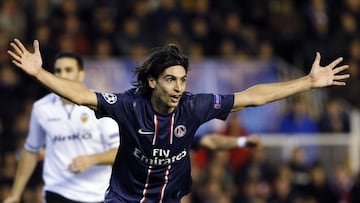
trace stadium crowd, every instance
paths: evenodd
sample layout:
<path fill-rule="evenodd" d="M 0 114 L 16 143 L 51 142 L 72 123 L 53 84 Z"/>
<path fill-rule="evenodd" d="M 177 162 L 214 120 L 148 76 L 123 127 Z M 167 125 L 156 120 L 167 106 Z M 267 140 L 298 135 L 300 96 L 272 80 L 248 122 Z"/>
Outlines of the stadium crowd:
<path fill-rule="evenodd" d="M 210 57 L 229 60 L 263 59 L 280 58 L 292 67 L 297 67 L 304 72 L 309 72 L 316 50 L 323 54 L 322 62 L 326 64 L 339 56 L 344 56 L 345 62 L 350 65 L 351 78 L 347 82 L 347 88 L 332 87 L 331 91 L 326 92 L 326 103 L 320 115 L 313 115 L 311 109 L 306 108 L 306 97 L 300 97 L 294 101 L 293 107 L 284 113 L 284 121 L 279 124 L 278 132 L 288 133 L 299 132 L 349 132 L 350 128 L 348 112 L 344 111 L 344 105 L 360 109 L 360 96 L 358 86 L 360 82 L 359 68 L 360 58 L 360 0 L 337 1 L 333 0 L 222 0 L 135 0 L 131 1 L 119 0 L 107 1 L 87 0 L 3 0 L 0 3 L 0 52 L 0 90 L 2 98 L 0 108 L 0 201 L 6 196 L 11 186 L 16 166 L 18 151 L 22 146 L 27 133 L 31 107 L 34 101 L 48 91 L 27 77 L 17 69 L 13 68 L 6 53 L 10 41 L 15 37 L 27 42 L 38 39 L 43 53 L 44 67 L 50 67 L 51 60 L 58 51 L 73 51 L 82 55 L 94 57 L 99 59 L 117 57 L 141 59 L 147 49 L 169 43 L 177 43 L 188 55 L 191 61 Z M 315 162 L 310 165 L 304 163 L 306 154 L 300 146 L 294 150 L 290 159 L 280 163 L 268 163 L 266 150 L 242 150 L 242 160 L 236 162 L 236 156 L 229 156 L 230 152 L 210 152 L 202 150 L 193 152 L 193 177 L 194 181 L 192 202 L 221 203 L 233 202 L 258 203 L 360 203 L 360 175 L 352 174 L 346 164 L 335 167 L 334 174 L 327 174 L 324 168 L 324 163 Z M 41 163 L 32 178 L 24 195 L 24 202 L 33 203 L 41 200 Z M 297 126 L 293 118 L 303 118 L 303 125 Z M 246 134 L 246 129 L 237 134 Z"/>

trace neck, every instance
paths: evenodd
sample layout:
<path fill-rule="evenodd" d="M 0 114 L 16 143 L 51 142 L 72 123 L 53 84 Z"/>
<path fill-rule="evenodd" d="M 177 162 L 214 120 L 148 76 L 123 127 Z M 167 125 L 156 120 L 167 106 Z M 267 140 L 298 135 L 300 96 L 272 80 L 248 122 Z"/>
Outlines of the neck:
<path fill-rule="evenodd" d="M 155 111 L 161 114 L 168 114 L 174 111 L 175 108 L 174 107 L 170 107 L 162 102 L 159 98 L 151 97 L 151 103 Z"/>

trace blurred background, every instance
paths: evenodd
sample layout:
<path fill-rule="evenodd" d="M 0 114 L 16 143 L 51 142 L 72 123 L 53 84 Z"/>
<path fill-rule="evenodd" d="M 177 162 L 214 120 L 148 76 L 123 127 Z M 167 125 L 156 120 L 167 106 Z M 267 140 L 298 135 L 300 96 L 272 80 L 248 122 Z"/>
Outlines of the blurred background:
<path fill-rule="evenodd" d="M 321 65 L 325 65 L 340 56 L 344 57 L 344 64 L 349 64 L 351 76 L 346 87 L 332 87 L 314 90 L 260 107 L 247 109 L 232 115 L 225 121 L 212 121 L 199 129 L 198 134 L 216 132 L 237 136 L 260 135 L 266 146 L 261 150 L 242 149 L 223 152 L 211 152 L 203 149 L 192 152 L 193 194 L 185 201 L 200 203 L 226 203 L 231 202 L 254 203 L 360 203 L 360 193 L 360 113 L 359 75 L 360 51 L 360 0 L 221 0 L 135 0 L 131 1 L 119 0 L 0 0 L 0 89 L 0 200 L 7 196 L 13 180 L 19 154 L 27 134 L 30 113 L 33 102 L 49 92 L 12 65 L 6 52 L 9 48 L 9 42 L 16 37 L 31 47 L 34 39 L 38 38 L 45 68 L 52 70 L 53 58 L 58 51 L 71 51 L 81 54 L 85 58 L 86 85 L 96 90 L 108 92 L 121 92 L 131 87 L 132 75 L 130 70 L 145 58 L 149 49 L 174 42 L 189 56 L 190 64 L 188 90 L 194 93 L 234 93 L 256 84 L 287 80 L 305 75 L 309 72 L 317 50 L 322 54 Z M 41 202 L 41 156 L 39 156 L 39 164 L 23 196 L 23 202 L 30 203 Z"/>

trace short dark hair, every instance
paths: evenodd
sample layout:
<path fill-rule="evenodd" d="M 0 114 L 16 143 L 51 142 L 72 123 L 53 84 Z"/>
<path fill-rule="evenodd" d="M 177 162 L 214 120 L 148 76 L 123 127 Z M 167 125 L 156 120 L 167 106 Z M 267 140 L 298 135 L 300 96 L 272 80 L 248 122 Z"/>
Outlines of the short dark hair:
<path fill-rule="evenodd" d="M 78 65 L 79 69 L 80 70 L 84 70 L 84 64 L 83 60 L 81 56 L 75 53 L 71 52 L 60 52 L 58 53 L 57 53 L 55 57 L 54 62 L 58 59 L 63 58 L 71 58 L 75 59 Z"/>
<path fill-rule="evenodd" d="M 160 48 L 156 48 L 152 50 L 152 54 L 139 66 L 136 67 L 132 70 L 136 77 L 136 81 L 131 82 L 133 85 L 138 88 L 139 93 L 143 96 L 149 98 L 152 92 L 152 90 L 149 86 L 148 82 L 148 78 L 151 77 L 157 79 L 161 73 L 163 73 L 166 68 L 177 65 L 183 66 L 187 73 L 189 64 L 188 59 L 185 55 L 180 53 L 179 48 L 174 44 L 170 44 Z"/>

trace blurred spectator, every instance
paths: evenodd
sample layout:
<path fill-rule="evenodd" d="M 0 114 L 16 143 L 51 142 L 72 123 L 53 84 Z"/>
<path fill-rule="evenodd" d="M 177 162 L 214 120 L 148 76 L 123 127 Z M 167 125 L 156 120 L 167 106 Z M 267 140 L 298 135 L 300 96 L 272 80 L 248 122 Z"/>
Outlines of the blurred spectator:
<path fill-rule="evenodd" d="M 53 63 L 52 61 L 52 57 L 57 53 L 57 48 L 52 40 L 53 35 L 47 23 L 43 22 L 35 25 L 32 35 L 34 38 L 39 40 L 40 44 L 40 48 L 45 51 L 42 54 L 43 64 L 44 67 L 51 68 Z M 48 70 L 51 71 L 53 70 Z"/>
<path fill-rule="evenodd" d="M 335 30 L 336 39 L 340 41 L 339 45 L 342 53 L 346 53 L 347 49 L 351 43 L 352 39 L 356 38 L 359 34 L 359 28 L 358 23 L 356 17 L 353 13 L 344 11 L 345 12 L 340 13 L 338 18 L 340 18 L 338 28 L 339 26 L 339 28 Z"/>
<path fill-rule="evenodd" d="M 346 104 L 345 106 L 344 102 L 337 98 L 329 98 L 326 102 L 325 106 L 325 110 L 320 119 L 319 120 L 319 128 L 320 132 L 344 133 L 346 133 L 350 132 L 350 117 L 348 113 L 348 109 L 346 109 Z"/>
<path fill-rule="evenodd" d="M 187 49 L 187 55 L 188 55 L 190 60 L 195 61 L 199 61 L 205 57 L 205 51 L 202 45 L 194 42 L 192 42 L 188 44 Z"/>
<path fill-rule="evenodd" d="M 351 191 L 353 184 L 352 176 L 350 170 L 344 165 L 341 164 L 337 165 L 335 169 L 334 180 L 335 187 L 337 194 L 339 197 L 339 202 L 344 203 L 350 203 L 351 195 Z"/>
<path fill-rule="evenodd" d="M 12 127 L 14 123 L 15 115 L 17 115 L 19 106 L 21 107 L 21 103 L 18 97 L 19 91 L 21 84 L 21 78 L 17 71 L 9 64 L 0 65 L 0 91 L 3 99 L 0 100 L 0 108 L 1 108 L 0 112 L 1 124 L 2 124 L 1 133 L 0 151 L 4 152 L 5 151 L 9 151 L 13 150 L 16 146 L 16 137 L 12 133 Z"/>
<path fill-rule="evenodd" d="M 354 183 L 351 189 L 350 194 L 351 195 L 350 199 L 350 203 L 356 203 L 360 202 L 360 172 L 358 172 L 355 178 Z"/>
<path fill-rule="evenodd" d="M 305 195 L 306 193 L 304 194 L 306 188 L 310 182 L 310 175 L 309 166 L 306 161 L 306 154 L 305 150 L 301 147 L 295 147 L 292 152 L 292 154 L 290 158 L 287 163 L 292 175 L 291 176 L 291 184 L 293 188 L 295 193 L 298 195 Z"/>
<path fill-rule="evenodd" d="M 141 43 L 137 43 L 133 45 L 130 50 L 130 58 L 134 60 L 135 62 L 142 61 L 140 60 L 144 59 L 147 49 L 144 44 Z"/>
<path fill-rule="evenodd" d="M 115 40 L 117 50 L 119 50 L 121 54 L 125 56 L 129 56 L 132 48 L 135 44 L 140 44 L 138 43 L 144 44 L 144 36 L 142 35 L 142 31 L 139 23 L 136 18 L 131 17 L 127 17 L 123 22 L 122 27 L 120 31 L 116 37 L 116 42 Z"/>
<path fill-rule="evenodd" d="M 295 7 L 294 1 L 290 0 L 282 0 L 278 1 L 274 1 L 274 5 L 271 7 L 269 17 L 269 30 L 272 37 L 272 41 L 274 45 L 275 53 L 280 57 L 290 63 L 295 63 L 298 54 L 299 49 L 298 49 L 302 42 L 306 28 L 303 20 L 299 12 L 298 8 Z"/>
<path fill-rule="evenodd" d="M 274 55 L 274 46 L 270 40 L 263 40 L 259 42 L 258 45 L 257 52 L 256 50 L 257 58 L 260 60 L 264 60 L 268 61 L 273 60 L 275 56 Z"/>
<path fill-rule="evenodd" d="M 243 55 L 247 55 L 251 53 L 252 49 L 250 42 L 246 37 L 247 37 L 246 33 L 247 29 L 250 29 L 245 25 L 243 23 L 241 17 L 238 13 L 234 11 L 229 11 L 231 12 L 226 12 L 223 17 L 224 21 L 222 25 L 221 35 L 222 43 L 227 42 L 232 43 L 233 47 L 231 51 L 236 55 L 241 52 Z M 225 46 L 219 45 L 223 48 Z M 221 49 L 222 51 L 225 49 Z"/>
<path fill-rule="evenodd" d="M 253 150 L 254 149 L 246 148 L 240 148 L 238 149 L 234 149 L 229 151 L 230 158 L 229 162 L 233 171 L 238 171 L 249 159 L 251 155 L 251 150 Z M 227 120 L 227 125 L 224 134 L 231 136 L 239 137 L 248 135 L 248 133 L 244 126 L 243 127 L 239 116 L 239 115 L 235 114 L 231 114 Z"/>
<path fill-rule="evenodd" d="M 283 165 L 282 165 L 278 168 L 276 176 L 273 183 L 273 190 L 272 194 L 268 200 L 268 203 L 291 203 L 296 197 L 291 186 L 291 169 L 287 167 L 289 166 Z"/>
<path fill-rule="evenodd" d="M 86 34 L 86 30 L 77 15 L 69 15 L 65 17 L 64 22 L 64 27 L 62 31 L 59 35 L 58 46 L 59 46 L 61 51 L 65 51 L 74 52 L 83 55 L 89 55 L 91 52 L 90 47 L 91 49 L 91 47 L 88 35 Z M 63 40 L 66 40 L 65 39 L 69 41 L 67 42 L 72 44 L 72 46 L 70 47 L 63 46 Z"/>
<path fill-rule="evenodd" d="M 184 19 L 184 14 L 181 9 L 181 8 L 178 4 L 178 0 L 159 0 L 159 5 L 150 14 L 151 22 L 150 26 L 152 27 L 151 32 L 153 37 L 153 41 L 156 45 L 154 46 L 159 46 L 162 39 L 158 37 L 162 37 L 162 34 L 166 32 L 167 26 L 170 20 L 176 18 L 174 19 L 179 19 L 182 24 Z"/>
<path fill-rule="evenodd" d="M 98 38 L 95 42 L 94 48 L 94 52 L 93 54 L 96 58 L 100 60 L 109 59 L 113 57 L 115 50 L 114 52 L 113 41 L 112 43 L 111 39 L 107 38 L 103 37 L 105 38 Z"/>
<path fill-rule="evenodd" d="M 335 190 L 330 183 L 330 181 L 328 175 L 325 170 L 325 169 L 322 164 L 323 163 L 317 162 L 312 166 L 310 171 L 311 177 L 311 181 L 306 191 L 309 195 L 313 196 L 319 203 L 339 203 L 339 198 Z"/>
<path fill-rule="evenodd" d="M 139 24 L 139 26 L 141 30 L 141 34 L 144 40 L 140 42 L 146 47 L 147 47 L 153 43 L 152 41 L 156 36 L 156 31 L 154 34 L 154 29 L 152 26 L 151 11 L 152 13 L 151 6 L 151 1 L 145 0 L 134 0 L 136 1 L 131 1 L 133 2 L 131 7 L 129 8 L 132 12 L 128 17 L 134 18 Z M 127 18 L 122 18 L 125 19 Z"/>
<path fill-rule="evenodd" d="M 0 28 L 0 49 L 1 53 L 6 53 L 7 49 L 8 49 L 8 45 L 7 44 L 12 36 L 11 37 L 7 29 Z M 8 55 L 6 54 L 0 54 L 0 63 L 8 63 L 9 59 Z"/>
<path fill-rule="evenodd" d="M 292 134 L 293 133 L 314 133 L 318 132 L 318 128 L 316 120 L 314 119 L 310 113 L 310 109 L 308 107 L 306 99 L 303 94 L 299 96 L 295 97 L 295 99 L 294 103 L 289 110 L 284 113 L 286 113 L 283 118 L 280 124 L 279 128 L 279 132 Z"/>
<path fill-rule="evenodd" d="M 358 109 L 360 108 L 360 88 L 356 88 L 360 86 L 360 59 L 350 58 L 349 62 L 347 63 L 352 67 L 348 70 L 351 75 L 351 76 L 347 82 L 348 86 L 349 87 L 344 89 L 336 88 L 335 88 L 328 92 L 328 97 L 331 98 L 342 97 L 344 100 L 343 105 L 347 104 L 351 107 L 354 107 Z M 357 48 L 359 48 L 358 52 L 360 55 L 360 46 Z"/>
<path fill-rule="evenodd" d="M 189 22 L 184 25 L 187 27 L 191 41 L 196 43 L 200 45 L 204 51 L 205 56 L 213 56 L 217 53 L 216 48 L 218 43 L 218 39 L 219 31 L 215 27 L 215 19 L 214 19 L 216 15 L 213 10 L 210 10 L 210 6 L 211 2 L 210 0 L 194 0 L 191 8 L 187 13 L 187 22 Z"/>
<path fill-rule="evenodd" d="M 65 20 L 67 16 L 74 15 L 76 16 L 78 11 L 78 6 L 77 1 L 73 0 L 65 0 L 61 1 L 57 1 L 56 3 L 53 3 L 52 8 L 53 8 L 49 19 L 49 25 L 54 32 L 55 33 L 60 33 L 64 29 L 65 23 L 64 18 Z"/>
<path fill-rule="evenodd" d="M 202 190 L 201 195 L 201 200 L 207 203 L 212 203 L 225 202 L 223 203 L 231 202 L 231 198 L 234 192 L 234 186 L 232 174 L 229 168 L 229 160 L 228 156 L 227 151 L 219 151 L 215 152 L 214 151 L 211 161 L 209 165 L 205 170 L 206 176 L 205 180 L 204 185 L 201 186 Z"/>
<path fill-rule="evenodd" d="M 96 38 L 101 38 L 106 37 L 112 39 L 114 36 L 116 29 L 116 25 L 114 21 L 115 18 L 116 20 L 116 16 L 108 6 L 104 5 L 99 5 L 94 8 L 92 15 L 90 24 L 93 32 L 89 34 L 95 36 L 91 36 L 93 40 L 96 40 Z"/>
<path fill-rule="evenodd" d="M 239 170 L 234 172 L 235 183 L 240 190 L 237 194 L 241 196 L 246 189 L 246 185 L 254 181 L 255 181 L 258 188 L 257 195 L 264 198 L 268 198 L 270 191 L 270 184 L 273 180 L 275 172 L 274 166 L 268 160 L 265 149 L 255 149 L 251 155 L 251 158 L 247 160 L 247 161 Z"/>
<path fill-rule="evenodd" d="M 180 45 L 184 48 L 186 49 L 186 47 L 189 41 L 189 39 L 186 32 L 185 32 L 181 19 L 175 18 L 171 18 L 171 20 L 170 18 L 165 26 L 166 26 L 165 32 L 160 35 L 162 40 L 159 41 L 160 44 L 164 44 L 175 43 Z"/>
<path fill-rule="evenodd" d="M 336 39 L 334 34 L 331 31 L 331 27 L 335 22 L 331 21 L 330 14 L 330 9 L 328 4 L 326 0 L 310 0 L 305 10 L 305 19 L 307 24 L 308 32 L 304 41 L 302 45 L 303 58 L 304 66 L 304 72 L 309 72 L 311 67 L 315 52 L 318 51 L 323 54 L 322 61 L 325 63 L 327 63 L 338 57 L 340 55 L 342 55 L 339 43 Z"/>
<path fill-rule="evenodd" d="M 19 38 L 24 38 L 26 33 L 26 29 L 27 23 L 26 18 L 23 6 L 18 0 L 5 0 L 0 2 L 0 29 L 6 30 L 9 32 L 9 36 L 12 38 L 16 37 Z"/>
<path fill-rule="evenodd" d="M 313 136 L 314 134 L 319 132 L 318 123 L 316 118 L 314 118 L 310 111 L 311 111 L 310 107 L 309 107 L 307 99 L 306 94 L 299 94 L 295 99 L 294 103 L 286 113 L 280 122 L 279 131 L 281 133 L 285 133 L 290 136 L 294 134 L 298 134 L 299 133 L 305 135 Z M 304 148 L 306 155 L 306 164 L 310 164 L 319 158 L 319 146 L 305 146 Z"/>

